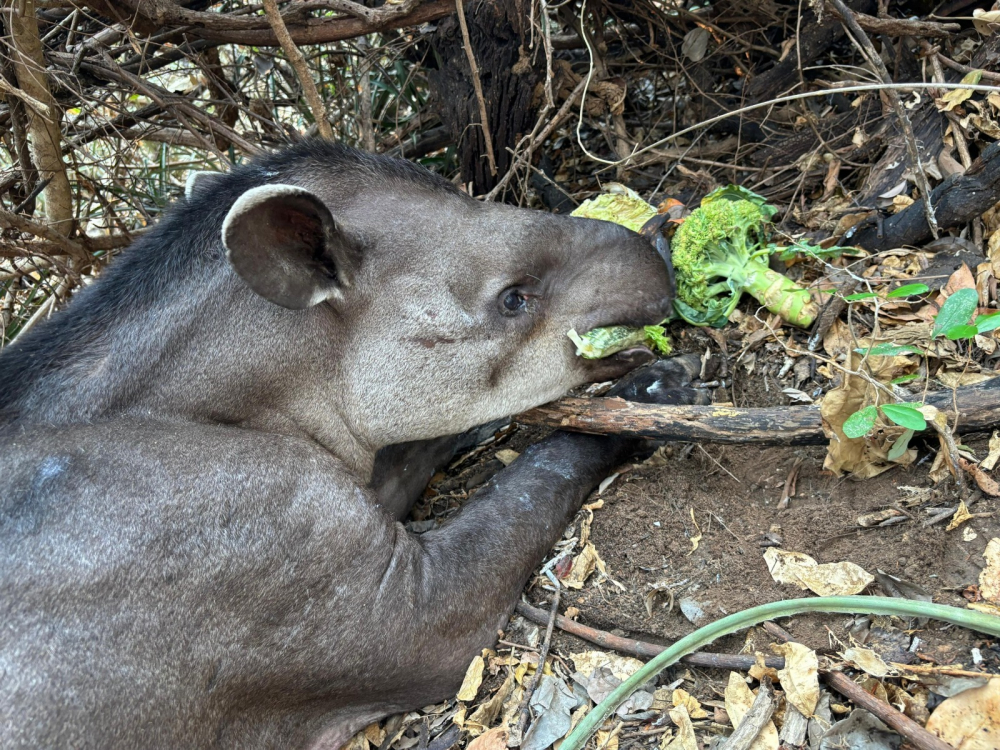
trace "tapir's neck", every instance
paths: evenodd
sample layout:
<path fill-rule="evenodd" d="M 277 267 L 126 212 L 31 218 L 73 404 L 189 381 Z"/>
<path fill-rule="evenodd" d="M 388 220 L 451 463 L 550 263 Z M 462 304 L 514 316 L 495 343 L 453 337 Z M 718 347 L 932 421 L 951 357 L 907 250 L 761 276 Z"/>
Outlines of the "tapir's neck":
<path fill-rule="evenodd" d="M 216 272 L 163 293 L 153 305 L 118 306 L 119 316 L 88 316 L 95 299 L 81 300 L 21 344 L 16 344 L 0 358 L 0 374 L 21 385 L 6 402 L 0 396 L 0 424 L 12 420 L 22 423 L 70 424 L 126 417 L 221 424 L 301 436 L 322 445 L 362 478 L 369 477 L 377 446 L 367 446 L 340 400 L 342 389 L 315 371 L 319 363 L 302 362 L 302 340 L 319 340 L 318 319 L 329 310 L 287 311 L 254 295 L 227 267 L 215 267 Z M 326 340 L 322 343 L 336 350 L 336 343 Z M 322 326 L 328 338 L 330 325 Z"/>

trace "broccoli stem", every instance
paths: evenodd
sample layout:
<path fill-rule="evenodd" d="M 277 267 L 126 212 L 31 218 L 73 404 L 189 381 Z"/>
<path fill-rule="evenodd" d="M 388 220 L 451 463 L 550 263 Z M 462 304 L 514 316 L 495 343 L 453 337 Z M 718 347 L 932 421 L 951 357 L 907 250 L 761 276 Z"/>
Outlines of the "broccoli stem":
<path fill-rule="evenodd" d="M 751 259 L 746 264 L 745 291 L 750 294 L 770 311 L 793 325 L 805 328 L 810 326 L 818 314 L 818 307 L 812 300 L 810 292 L 800 287 L 794 282 L 783 275 L 772 270 L 761 260 Z"/>

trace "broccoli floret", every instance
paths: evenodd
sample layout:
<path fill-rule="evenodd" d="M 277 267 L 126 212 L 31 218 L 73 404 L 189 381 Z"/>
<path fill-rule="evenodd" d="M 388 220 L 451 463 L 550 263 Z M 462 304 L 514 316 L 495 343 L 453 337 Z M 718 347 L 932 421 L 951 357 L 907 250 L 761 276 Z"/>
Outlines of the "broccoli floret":
<path fill-rule="evenodd" d="M 767 266 L 767 258 L 776 247 L 768 242 L 768 224 L 775 210 L 749 191 L 726 188 L 706 196 L 700 207 L 689 215 L 677 230 L 672 240 L 671 255 L 677 279 L 676 311 L 684 320 L 695 325 L 723 326 L 745 290 L 769 309 L 793 325 L 809 327 L 818 312 L 809 292 Z"/>

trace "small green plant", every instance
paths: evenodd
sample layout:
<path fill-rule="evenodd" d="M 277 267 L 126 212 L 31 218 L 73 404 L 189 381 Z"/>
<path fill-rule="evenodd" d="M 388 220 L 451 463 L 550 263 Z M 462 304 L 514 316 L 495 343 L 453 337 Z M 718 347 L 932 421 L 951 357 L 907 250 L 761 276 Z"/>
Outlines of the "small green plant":
<path fill-rule="evenodd" d="M 972 339 L 977 335 L 1000 328 L 1000 311 L 978 316 L 974 323 L 970 323 L 978 308 L 978 294 L 975 289 L 964 288 L 956 291 L 945 300 L 935 318 L 931 334 L 932 338 L 944 337 L 950 340 Z M 864 437 L 874 427 L 880 412 L 886 420 L 906 429 L 894 443 L 888 455 L 890 461 L 902 455 L 914 433 L 926 429 L 926 421 L 920 410 L 922 404 L 884 404 L 867 406 L 851 414 L 842 426 L 843 433 L 851 439 Z M 926 354 L 916 346 L 886 342 L 854 351 L 867 356 L 892 356 L 906 354 Z M 926 293 L 930 290 L 925 284 L 911 284 L 899 287 L 886 295 L 887 299 L 907 297 Z M 915 373 L 895 378 L 890 384 L 898 384 L 914 380 L 921 377 Z M 850 302 L 879 296 L 869 292 L 844 297 Z"/>

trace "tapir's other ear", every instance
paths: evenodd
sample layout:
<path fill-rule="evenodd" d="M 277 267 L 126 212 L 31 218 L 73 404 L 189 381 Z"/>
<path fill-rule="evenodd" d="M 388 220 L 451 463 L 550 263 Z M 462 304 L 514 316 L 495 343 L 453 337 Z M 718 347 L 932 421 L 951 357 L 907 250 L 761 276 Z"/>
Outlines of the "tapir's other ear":
<path fill-rule="evenodd" d="M 211 185 L 225 176 L 222 172 L 193 170 L 188 175 L 185 185 L 184 198 L 190 200 L 203 191 L 209 190 Z"/>
<path fill-rule="evenodd" d="M 309 191 L 299 187 L 282 184 L 272 184 L 251 189 L 242 195 L 231 208 L 223 224 L 223 240 L 230 261 L 236 271 L 253 290 L 266 299 L 289 309 L 303 309 L 341 295 L 343 288 L 350 286 L 358 259 L 354 246 L 343 233 L 322 201 Z"/>

